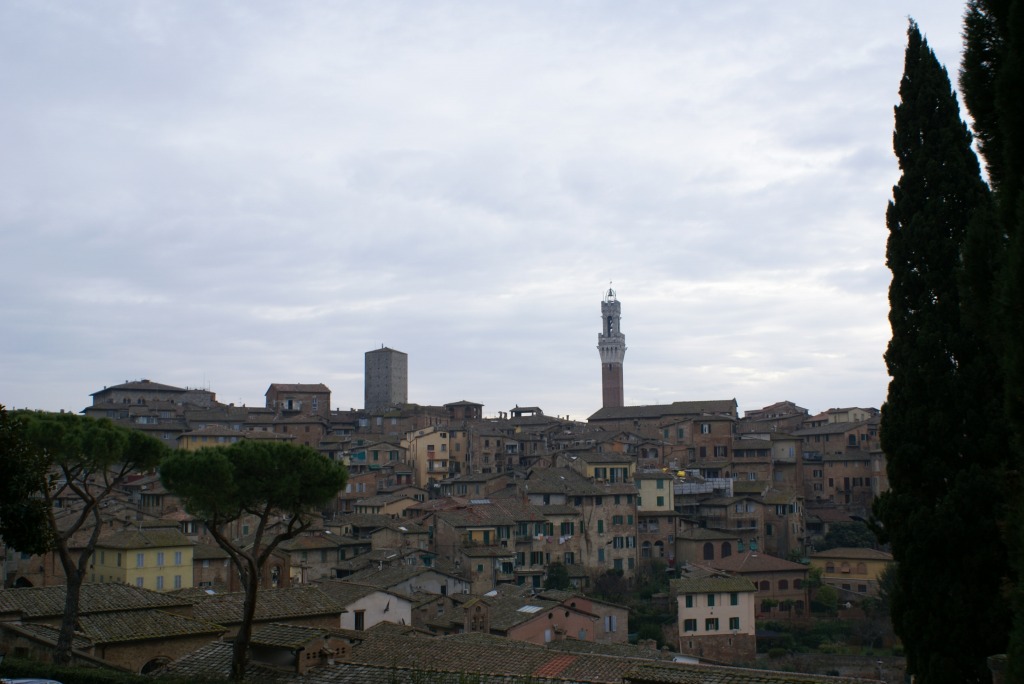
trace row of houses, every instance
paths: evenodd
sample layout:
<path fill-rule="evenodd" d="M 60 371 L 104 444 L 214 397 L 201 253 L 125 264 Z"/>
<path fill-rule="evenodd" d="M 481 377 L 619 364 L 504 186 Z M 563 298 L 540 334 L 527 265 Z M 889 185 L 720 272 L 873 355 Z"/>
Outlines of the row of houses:
<path fill-rule="evenodd" d="M 584 636 L 616 628 L 622 617 L 614 606 L 604 606 L 571 592 L 501 593 L 476 597 L 461 595 L 420 601 L 414 595 L 336 580 L 316 587 L 296 587 L 263 592 L 259 597 L 246 680 L 266 682 L 455 682 L 564 681 L 604 684 L 677 681 L 734 684 L 789 682 L 851 682 L 864 680 L 710 666 L 646 644 L 602 643 Z M 73 663 L 205 681 L 227 680 L 231 661 L 231 637 L 237 629 L 241 608 L 237 594 L 211 595 L 199 592 L 156 593 L 123 585 L 95 585 L 83 587 L 80 626 L 74 641 Z M 45 657 L 52 646 L 64 599 L 59 587 L 0 591 L 0 638 L 7 652 L 19 657 Z M 707 604 L 709 595 L 721 599 L 721 614 L 704 621 L 722 620 L 731 626 L 743 618 L 733 597 L 747 591 L 738 581 L 712 577 L 702 580 L 700 603 Z M 430 631 L 434 625 L 447 630 L 459 623 L 458 632 Z"/>
<path fill-rule="evenodd" d="M 141 379 L 94 392 L 92 405 L 82 410 L 85 415 L 107 418 L 153 435 L 174 448 L 193 449 L 245 439 L 279 439 L 307 445 L 348 464 L 353 474 L 401 463 L 411 484 L 426 489 L 456 475 L 501 473 L 551 463 L 560 456 L 613 452 L 630 456 L 639 466 L 699 470 L 704 477 L 771 482 L 800 492 L 808 502 L 830 503 L 864 512 L 872 497 L 888 488 L 884 457 L 878 444 L 878 409 L 835 408 L 814 416 L 788 400 L 739 416 L 736 400 L 689 401 L 660 405 L 601 408 L 584 423 L 546 414 L 538 407 L 519 407 L 484 420 L 483 405 L 463 400 L 438 406 L 404 404 L 367 410 L 331 408 L 331 390 L 323 384 L 270 384 L 263 407 L 251 407 L 220 404 L 212 391 L 175 387 Z"/>

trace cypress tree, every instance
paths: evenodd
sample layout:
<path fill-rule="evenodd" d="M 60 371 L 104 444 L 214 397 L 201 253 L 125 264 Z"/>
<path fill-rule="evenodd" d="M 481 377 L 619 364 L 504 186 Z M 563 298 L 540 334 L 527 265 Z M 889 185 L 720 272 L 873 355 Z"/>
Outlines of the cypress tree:
<path fill-rule="evenodd" d="M 1018 493 L 1024 483 L 1024 346 L 1020 343 L 1024 336 L 1024 3 L 1019 0 L 969 0 L 964 25 L 964 52 L 959 79 L 995 196 L 996 211 L 988 227 L 971 238 L 977 253 L 1005 254 L 1005 259 L 996 264 L 993 272 L 997 274 L 992 291 L 991 320 L 997 323 L 987 331 L 992 347 L 998 351 L 1003 404 L 1000 415 L 1009 434 L 1005 468 L 1008 490 L 1018 495 L 1007 498 L 1011 504 L 1004 530 L 1013 572 L 1008 574 L 1006 585 L 1013 604 L 1014 622 L 1010 637 L 1009 681 L 1024 681 L 1024 589 L 1019 578 L 1024 577 L 1024 502 Z"/>
<path fill-rule="evenodd" d="M 885 215 L 889 231 L 886 261 L 893 275 L 890 290 L 890 321 L 893 335 L 885 356 L 892 381 L 882 413 L 882 447 L 887 456 L 890 490 L 875 502 L 875 512 L 898 563 L 897 580 L 891 600 L 894 627 L 905 643 L 909 671 L 925 684 L 989 681 L 986 658 L 1004 649 L 1010 617 L 999 592 L 1008 565 L 999 526 L 1003 515 L 1001 452 L 993 453 L 983 409 L 973 404 L 971 395 L 992 367 L 985 334 L 972 328 L 979 314 L 974 308 L 992 282 L 979 274 L 981 260 L 968 234 L 991 225 L 990 197 L 947 74 L 912 21 L 895 117 L 894 148 L 902 174 Z"/>

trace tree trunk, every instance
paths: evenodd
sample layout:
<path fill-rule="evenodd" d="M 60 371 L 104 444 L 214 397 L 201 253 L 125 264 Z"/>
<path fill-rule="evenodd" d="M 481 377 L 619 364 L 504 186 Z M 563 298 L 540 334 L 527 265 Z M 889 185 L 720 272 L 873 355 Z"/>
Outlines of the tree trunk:
<path fill-rule="evenodd" d="M 252 632 L 252 625 L 255 615 L 259 576 L 252 558 L 245 558 L 247 566 L 244 571 L 239 573 L 245 593 L 242 621 L 238 632 L 234 640 L 231 674 L 232 679 L 236 681 L 243 681 L 248 658 L 248 653 Z"/>
<path fill-rule="evenodd" d="M 54 657 L 54 662 L 60 665 L 68 665 L 71 661 L 74 634 L 76 627 L 79 610 L 79 602 L 84 575 L 74 570 L 66 573 L 66 601 Z"/>

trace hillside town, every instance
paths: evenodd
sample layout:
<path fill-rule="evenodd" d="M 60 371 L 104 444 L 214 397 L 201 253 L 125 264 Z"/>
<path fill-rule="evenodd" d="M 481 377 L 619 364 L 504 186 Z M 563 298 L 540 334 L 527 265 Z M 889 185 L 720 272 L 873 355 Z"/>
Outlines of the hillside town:
<path fill-rule="evenodd" d="M 172 450 L 192 451 L 250 440 L 305 445 L 347 468 L 348 481 L 303 533 L 277 546 L 264 570 L 253 628 L 251 678 L 261 681 L 338 681 L 338 668 L 372 679 L 374 669 L 429 670 L 561 681 L 853 681 L 809 674 L 802 679 L 750 668 L 758 662 L 758 627 L 768 621 L 810 621 L 812 575 L 835 590 L 839 605 L 852 609 L 880 593 L 879 578 L 893 558 L 878 547 L 821 547 L 832 528 L 868 518 L 872 499 L 888 488 L 885 457 L 879 446 L 879 410 L 872 407 L 831 408 L 814 414 L 787 399 L 740 415 L 737 399 L 683 400 L 661 405 L 625 406 L 620 302 L 610 289 L 601 302 L 602 407 L 583 421 L 547 414 L 541 406 L 502 407 L 487 417 L 484 406 L 464 398 L 433 406 L 408 401 L 409 356 L 386 346 L 365 353 L 364 406 L 358 409 L 332 406 L 331 388 L 322 383 L 269 383 L 262 407 L 220 403 L 215 392 L 140 379 L 97 389 L 80 413 L 153 436 Z M 81 545 L 101 526 L 84 587 L 73 646 L 75 662 L 133 672 L 214 678 L 227 673 L 231 641 L 242 623 L 242 588 L 230 555 L 154 471 L 131 473 L 104 503 L 98 521 L 73 532 Z M 43 660 L 54 647 L 64 606 L 65 574 L 57 554 L 33 555 L 4 547 L 2 553 L 4 590 L 0 592 L 0 651 Z M 630 607 L 607 596 L 609 582 L 632 588 L 650 575 L 654 567 L 667 576 L 671 590 L 652 599 L 670 605 L 676 617 L 655 639 L 630 639 Z M 243 515 L 228 533 L 242 545 L 254 531 Z M 71 520 L 79 502 L 70 494 L 55 511 L 57 520 Z M 881 670 L 854 675 L 882 679 Z"/>

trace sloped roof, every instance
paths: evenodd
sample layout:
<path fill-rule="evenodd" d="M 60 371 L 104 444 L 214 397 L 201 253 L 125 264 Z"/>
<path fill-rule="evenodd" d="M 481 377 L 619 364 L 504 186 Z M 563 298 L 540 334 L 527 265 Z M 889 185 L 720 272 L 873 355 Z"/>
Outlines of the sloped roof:
<path fill-rule="evenodd" d="M 113 390 L 137 390 L 154 391 L 177 392 L 183 392 L 187 389 L 162 384 L 151 381 L 147 379 L 127 382 L 117 385 L 107 387 L 90 395 L 92 396 Z"/>
<path fill-rule="evenodd" d="M 202 543 L 196 543 L 193 548 L 193 560 L 222 560 L 231 557 L 221 546 Z"/>
<path fill-rule="evenodd" d="M 605 451 L 601 452 L 593 451 L 586 451 L 578 455 L 579 459 L 591 464 L 614 463 L 625 463 L 632 464 L 636 462 L 636 457 L 626 453 L 611 451 Z"/>
<path fill-rule="evenodd" d="M 827 423 L 819 426 L 800 429 L 793 431 L 793 435 L 799 437 L 818 435 L 823 435 L 842 434 L 855 429 L 865 426 L 872 421 L 866 420 L 861 421 L 844 423 Z"/>
<path fill-rule="evenodd" d="M 325 393 L 330 393 L 330 389 L 322 383 L 310 384 L 294 383 L 296 384 L 278 383 L 272 383 L 265 394 L 269 394 L 273 390 L 280 392 L 286 392 Z"/>
<path fill-rule="evenodd" d="M 728 572 L 739 573 L 794 572 L 807 572 L 808 566 L 765 554 L 749 552 L 730 556 L 717 560 L 707 561 L 708 565 Z"/>
<path fill-rule="evenodd" d="M 870 560 L 893 561 L 893 556 L 891 553 L 874 549 L 866 548 L 842 547 L 821 551 L 814 552 L 809 556 L 812 558 L 821 558 L 863 560 Z"/>
<path fill-rule="evenodd" d="M 386 590 L 364 584 L 358 584 L 341 579 L 327 579 L 317 583 L 316 586 L 336 600 L 339 604 L 347 606 L 365 597 L 378 592 L 385 592 Z"/>
<path fill-rule="evenodd" d="M 728 400 L 681 401 L 670 404 L 615 407 L 604 407 L 590 416 L 588 421 L 603 420 L 654 419 L 672 416 L 697 416 L 706 414 L 735 416 L 737 403 L 735 399 Z"/>
<path fill-rule="evenodd" d="M 78 623 L 79 629 L 89 640 L 96 644 L 170 638 L 182 636 L 209 635 L 218 635 L 228 631 L 224 627 L 210 622 L 160 610 L 141 610 L 137 611 L 119 611 L 86 615 L 80 616 Z"/>
<path fill-rule="evenodd" d="M 102 538 L 97 544 L 97 548 L 124 549 L 147 549 L 185 547 L 192 546 L 193 542 L 177 528 L 166 527 L 134 529 L 123 530 Z"/>
<path fill-rule="evenodd" d="M 183 599 L 125 584 L 107 583 L 86 583 L 81 586 L 80 615 L 87 615 L 93 613 L 124 610 L 139 610 L 151 608 L 165 608 L 187 606 L 189 602 Z M 0 590 L 0 612 L 9 612 L 20 611 L 27 617 L 63 616 L 66 599 L 66 586 L 59 586 Z"/>
<path fill-rule="evenodd" d="M 480 684 L 512 684 L 529 680 L 539 683 L 572 682 L 600 684 L 620 684 L 636 681 L 675 684 L 851 684 L 865 680 L 798 673 L 686 664 L 592 653 L 568 652 L 495 636 L 473 633 L 437 637 L 416 633 L 410 628 L 382 623 L 367 631 L 331 630 L 335 634 L 358 640 L 349 653 L 332 666 L 315 667 L 302 675 L 250 661 L 245 674 L 246 680 L 282 684 L 411 684 L 428 680 L 435 684 L 464 684 L 468 676 Z M 232 648 L 229 642 L 215 642 L 169 665 L 160 675 L 196 679 L 228 678 L 230 671 Z"/>
<path fill-rule="evenodd" d="M 328 615 L 340 615 L 345 608 L 319 588 L 310 586 L 294 586 L 285 588 L 270 589 L 258 592 L 255 618 L 259 621 L 267 621 L 297 617 Z M 194 604 L 194 613 L 197 618 L 224 625 L 240 623 L 242 618 L 244 599 L 244 592 L 231 592 L 231 593 L 192 597 Z"/>
<path fill-rule="evenodd" d="M 271 624 L 257 630 L 253 635 L 250 644 L 257 646 L 268 646 L 293 649 L 299 648 L 313 639 L 326 637 L 331 634 L 330 630 L 305 626 L 284 624 Z"/>
<path fill-rule="evenodd" d="M 679 579 L 670 581 L 675 594 L 698 593 L 755 592 L 756 588 L 750 580 L 744 578 L 721 575 L 709 575 L 711 576 Z"/>
<path fill-rule="evenodd" d="M 607 494 L 606 488 L 595 484 L 572 469 L 566 468 L 545 468 L 531 470 L 525 485 L 530 494 L 557 493 L 562 494 L 588 496 L 597 496 Z"/>
<path fill-rule="evenodd" d="M 325 549 L 335 549 L 341 545 L 340 540 L 337 535 L 321 534 L 303 534 L 284 541 L 279 544 L 279 548 L 283 549 L 290 552 L 295 551 Z"/>
<path fill-rule="evenodd" d="M 185 432 L 178 436 L 178 440 L 184 437 L 203 436 L 225 436 L 236 437 L 240 439 L 245 436 L 245 433 L 220 424 L 213 423 Z"/>

